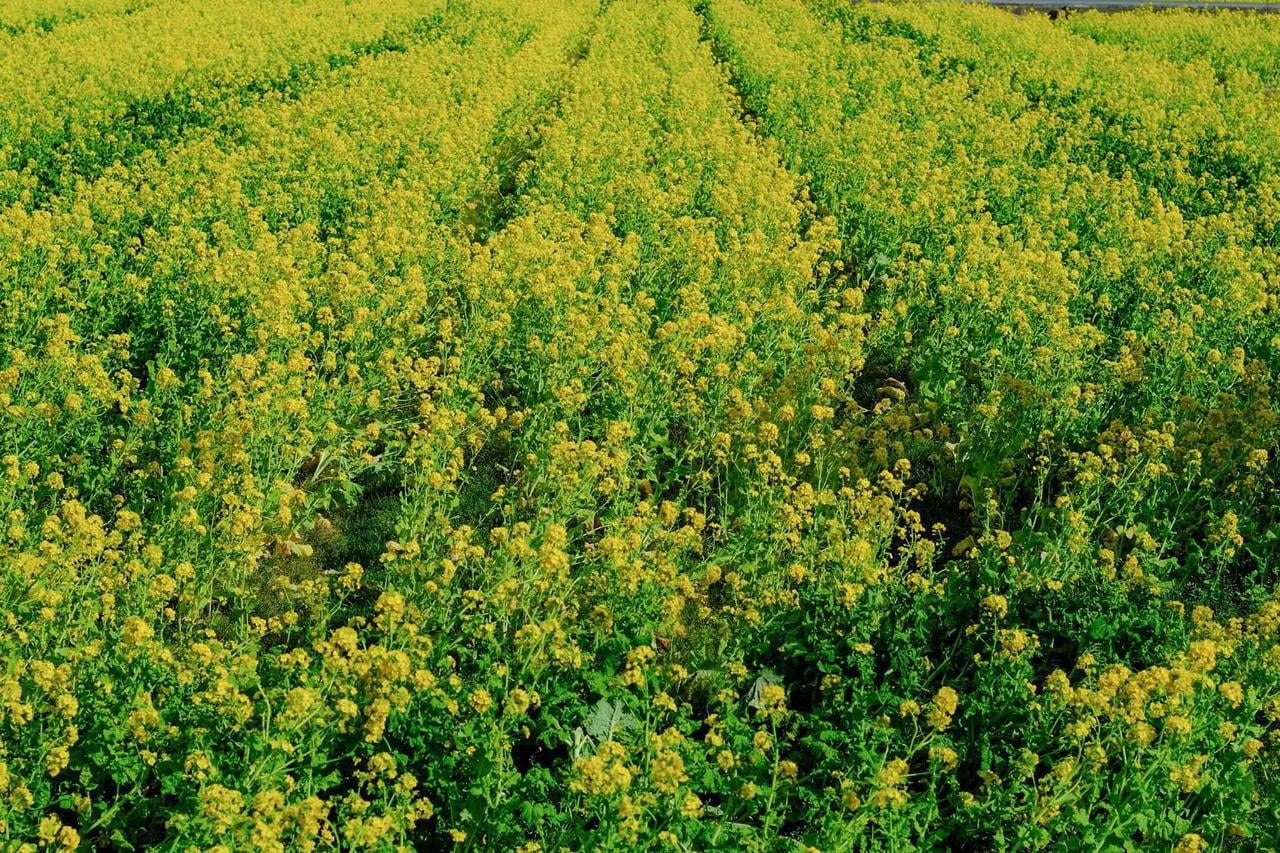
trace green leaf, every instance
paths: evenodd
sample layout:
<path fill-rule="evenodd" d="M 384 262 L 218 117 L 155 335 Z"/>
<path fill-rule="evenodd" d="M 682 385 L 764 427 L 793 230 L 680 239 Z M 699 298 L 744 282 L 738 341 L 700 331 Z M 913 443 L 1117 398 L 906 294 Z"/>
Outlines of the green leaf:
<path fill-rule="evenodd" d="M 749 696 L 749 707 L 759 709 L 763 707 L 762 699 L 763 691 L 769 686 L 781 684 L 782 680 L 781 676 L 770 668 L 766 668 L 753 682 Z"/>
<path fill-rule="evenodd" d="M 624 711 L 621 705 L 616 705 L 602 698 L 594 706 L 585 723 L 586 732 L 598 742 L 611 739 L 615 731 L 627 730 L 638 725 L 638 720 Z"/>

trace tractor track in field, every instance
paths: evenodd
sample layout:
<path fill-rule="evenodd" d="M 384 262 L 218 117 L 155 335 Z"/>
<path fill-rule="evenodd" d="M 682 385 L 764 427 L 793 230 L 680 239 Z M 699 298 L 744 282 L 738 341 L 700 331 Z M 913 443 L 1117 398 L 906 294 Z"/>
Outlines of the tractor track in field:
<path fill-rule="evenodd" d="M 599 23 L 608 3 L 601 2 L 594 17 L 576 40 L 568 56 L 562 79 L 552 92 L 546 94 L 546 103 L 541 106 L 536 117 L 528 123 L 528 132 L 522 136 L 514 135 L 505 141 L 499 167 L 499 180 L 494 190 L 471 200 L 470 213 L 460 222 L 463 226 L 471 228 L 480 239 L 487 240 L 504 229 L 515 216 L 522 197 L 520 186 L 521 174 L 525 166 L 536 160 L 543 141 L 542 127 L 559 117 L 564 101 L 572 89 L 575 72 L 589 54 L 598 32 Z"/>
<path fill-rule="evenodd" d="M 53 14 L 22 20 L 0 23 L 0 34 L 16 37 L 20 37 L 35 33 L 48 34 L 60 28 L 84 21 L 90 21 L 112 16 L 128 17 L 143 11 L 153 6 L 157 0 L 140 0 L 137 4 L 116 11 L 102 12 L 87 12 L 75 10 L 59 14 Z"/>

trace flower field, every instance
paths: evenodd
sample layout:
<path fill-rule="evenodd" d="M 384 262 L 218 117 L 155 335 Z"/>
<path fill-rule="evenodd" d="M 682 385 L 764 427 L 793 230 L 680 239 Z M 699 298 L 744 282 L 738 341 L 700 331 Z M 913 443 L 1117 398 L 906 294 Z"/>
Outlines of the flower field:
<path fill-rule="evenodd" d="M 1280 849 L 1280 17 L 1231 12 L 1017 15 L 976 5 L 762 0 L 14 0 L 0 10 L 0 851 L 9 850 L 1013 851 L 1247 851 Z"/>

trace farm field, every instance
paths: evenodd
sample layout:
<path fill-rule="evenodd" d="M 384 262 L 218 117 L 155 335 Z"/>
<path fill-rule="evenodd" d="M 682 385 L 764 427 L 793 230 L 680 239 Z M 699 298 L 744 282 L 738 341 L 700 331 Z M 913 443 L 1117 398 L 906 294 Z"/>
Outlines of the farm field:
<path fill-rule="evenodd" d="M 1280 16 L 1228 12 L 1019 15 L 979 5 L 776 0 L 13 0 L 0 9 L 0 850 L 402 851 L 1260 851 L 1280 848 Z"/>

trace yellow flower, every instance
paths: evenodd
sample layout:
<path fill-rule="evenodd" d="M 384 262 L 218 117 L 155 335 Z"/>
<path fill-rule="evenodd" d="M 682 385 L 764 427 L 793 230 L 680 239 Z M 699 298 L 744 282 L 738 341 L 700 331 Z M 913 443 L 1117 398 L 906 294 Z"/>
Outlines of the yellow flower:
<path fill-rule="evenodd" d="M 573 789 L 589 795 L 606 795 L 622 793 L 631 786 L 632 774 L 625 764 L 625 749 L 615 741 L 604 741 L 597 750 L 595 755 L 574 761 L 574 778 L 570 784 Z"/>
<path fill-rule="evenodd" d="M 959 702 L 959 697 L 956 691 L 952 688 L 945 686 L 938 690 L 933 699 L 927 717 L 928 724 L 938 731 L 942 731 L 949 726 L 958 708 Z"/>
<path fill-rule="evenodd" d="M 122 633 L 122 640 L 126 646 L 138 646 L 150 639 L 154 636 L 154 630 L 143 620 L 136 617 L 131 617 L 125 621 Z"/>
<path fill-rule="evenodd" d="M 469 694 L 467 701 L 470 706 L 478 714 L 484 714 L 493 706 L 494 702 L 491 695 L 486 689 L 478 688 Z"/>
<path fill-rule="evenodd" d="M 1231 681 L 1220 684 L 1218 689 L 1221 695 L 1234 707 L 1239 707 L 1243 701 L 1244 696 L 1242 687 L 1239 682 Z"/>
<path fill-rule="evenodd" d="M 1209 846 L 1208 842 L 1199 835 L 1194 833 L 1189 833 L 1182 836 L 1173 848 L 1173 853 L 1201 853 L 1208 850 Z"/>
<path fill-rule="evenodd" d="M 937 761 L 946 769 L 952 769 L 958 765 L 958 756 L 955 750 L 949 747 L 942 746 L 930 747 L 929 754 L 930 759 Z"/>
<path fill-rule="evenodd" d="M 763 730 L 757 730 L 753 736 L 753 745 L 755 749 L 762 753 L 768 753 L 772 747 L 772 739 L 769 733 Z"/>
<path fill-rule="evenodd" d="M 676 752 L 668 749 L 659 749 L 652 760 L 650 770 L 653 783 L 658 790 L 667 793 L 672 793 L 689 777 L 685 775 L 683 758 Z"/>
<path fill-rule="evenodd" d="M 981 602 L 981 607 L 984 612 L 996 619 L 1000 619 L 1006 616 L 1008 611 L 1008 603 L 1006 598 L 1002 595 L 992 593 L 985 597 Z"/>

